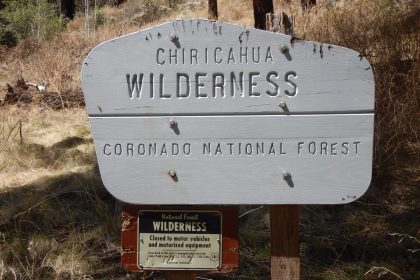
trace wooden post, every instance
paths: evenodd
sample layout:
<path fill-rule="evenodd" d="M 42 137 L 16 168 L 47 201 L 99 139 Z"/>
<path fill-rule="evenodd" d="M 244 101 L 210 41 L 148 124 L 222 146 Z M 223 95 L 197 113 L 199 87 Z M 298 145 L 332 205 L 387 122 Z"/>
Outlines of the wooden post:
<path fill-rule="evenodd" d="M 217 0 L 208 0 L 208 18 L 212 20 L 217 20 L 218 18 Z"/>
<path fill-rule="evenodd" d="M 270 31 L 274 31 L 273 26 L 274 28 L 274 21 L 273 23 L 274 15 L 271 13 L 267 13 L 266 16 L 266 25 L 265 30 Z"/>
<path fill-rule="evenodd" d="M 271 280 L 281 280 L 285 279 L 290 280 L 300 280 L 300 263 L 299 240 L 299 213 L 297 205 L 277 205 L 271 206 L 270 213 L 270 225 L 271 247 Z M 272 1 L 260 1 L 254 0 L 255 27 L 257 28 L 257 22 L 261 24 L 261 17 L 270 22 L 265 22 L 261 29 L 272 29 L 272 16 L 266 14 L 274 12 L 269 10 L 272 6 Z M 257 19 L 256 2 L 260 3 L 264 2 L 266 10 L 263 16 L 259 15 Z M 283 13 L 281 13 L 280 24 L 281 26 L 283 22 Z M 265 2 L 271 2 L 271 7 L 269 7 L 269 3 Z"/>
<path fill-rule="evenodd" d="M 196 276 L 196 272 L 192 271 L 168 271 L 166 274 L 166 280 L 194 280 Z"/>
<path fill-rule="evenodd" d="M 270 213 L 271 248 L 271 280 L 281 280 L 285 279 L 292 280 L 300 280 L 300 263 L 299 240 L 299 211 L 297 205 L 278 205 L 276 206 L 271 206 Z"/>
<path fill-rule="evenodd" d="M 262 29 L 264 30 L 266 27 L 266 14 L 269 13 L 274 13 L 274 9 L 273 2 L 272 0 L 253 0 L 253 7 L 254 13 L 255 25 L 254 23 L 255 28 Z"/>

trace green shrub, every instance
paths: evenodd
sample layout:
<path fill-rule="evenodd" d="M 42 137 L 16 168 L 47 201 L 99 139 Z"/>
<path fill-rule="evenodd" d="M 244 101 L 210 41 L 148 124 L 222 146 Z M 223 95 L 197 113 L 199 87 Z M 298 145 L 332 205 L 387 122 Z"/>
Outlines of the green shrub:
<path fill-rule="evenodd" d="M 106 16 L 102 9 L 97 9 L 96 12 L 96 16 L 94 16 L 93 20 L 94 25 L 96 28 L 105 24 L 106 22 Z"/>
<path fill-rule="evenodd" d="M 15 34 L 18 40 L 26 39 L 31 36 L 36 37 L 38 41 L 44 41 L 53 37 L 65 28 L 65 22 L 62 18 L 55 3 L 51 3 L 47 0 L 4 0 L 5 8 L 0 13 L 2 16 L 10 21 L 9 30 Z"/>
<path fill-rule="evenodd" d="M 17 44 L 17 40 L 18 40 L 16 35 L 13 31 L 9 30 L 5 29 L 7 30 L 0 30 L 0 45 L 4 45 L 10 48 L 16 46 Z"/>

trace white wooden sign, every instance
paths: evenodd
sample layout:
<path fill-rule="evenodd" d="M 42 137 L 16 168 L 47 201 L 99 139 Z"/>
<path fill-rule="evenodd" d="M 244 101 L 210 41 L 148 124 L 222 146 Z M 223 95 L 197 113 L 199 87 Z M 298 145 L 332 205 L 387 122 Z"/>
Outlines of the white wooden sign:
<path fill-rule="evenodd" d="M 82 83 L 102 178 L 107 189 L 118 199 L 134 204 L 330 204 L 345 203 L 355 200 L 365 192 L 371 180 L 374 107 L 374 82 L 372 70 L 367 60 L 352 50 L 332 45 L 295 39 L 290 36 L 228 24 L 196 19 L 174 21 L 105 42 L 93 49 L 86 59 L 82 72 Z"/>

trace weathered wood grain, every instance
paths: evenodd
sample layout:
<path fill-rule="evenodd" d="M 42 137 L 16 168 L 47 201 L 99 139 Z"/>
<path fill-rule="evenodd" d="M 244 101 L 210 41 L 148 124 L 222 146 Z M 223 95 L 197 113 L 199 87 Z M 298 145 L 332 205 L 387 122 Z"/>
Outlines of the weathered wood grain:
<path fill-rule="evenodd" d="M 291 114 L 314 113 L 355 112 L 373 112 L 374 86 L 372 70 L 367 60 L 353 50 L 333 45 L 295 39 L 288 35 L 241 27 L 237 25 L 197 19 L 174 21 L 104 42 L 92 50 L 86 59 L 82 71 L 82 83 L 89 115 L 93 116 L 122 115 L 178 115 L 186 114 L 195 115 L 220 114 Z M 151 82 L 150 73 L 153 73 L 153 98 L 150 98 L 151 90 Z M 286 102 L 286 108 L 279 107 L 280 102 Z M 244 72 L 242 82 L 238 82 L 241 72 Z M 161 73 L 163 88 L 161 93 L 160 78 Z M 278 90 L 268 80 L 278 84 Z M 223 84 L 224 94 L 219 84 Z M 231 88 L 235 88 L 233 98 Z M 239 91 L 243 84 L 244 92 Z M 177 98 L 178 89 L 181 97 Z"/>
<path fill-rule="evenodd" d="M 349 115 L 273 116 L 209 116 L 195 117 L 191 116 L 177 117 L 99 117 L 91 118 L 91 122 L 101 175 L 105 185 L 112 195 L 125 202 L 139 204 L 332 204 L 345 203 L 355 200 L 365 192 L 371 180 L 373 114 L 353 114 Z M 171 151 L 173 143 L 177 144 L 179 152 L 173 156 Z M 168 126 L 171 119 L 177 122 L 175 129 Z M 186 153 L 182 149 L 186 142 L 190 146 Z M 283 174 L 290 171 L 291 177 L 285 180 Z M 270 153 L 270 143 L 274 143 L 274 153 Z M 203 147 L 210 142 L 210 152 Z M 168 174 L 172 170 L 177 174 L 172 177 Z M 343 148 L 343 143 L 348 143 L 347 149 Z M 261 151 L 262 142 L 265 150 Z M 217 147 L 220 142 L 220 151 Z"/>
<path fill-rule="evenodd" d="M 168 271 L 170 272 L 166 272 L 166 280 L 194 280 L 197 274 L 196 272 L 190 271 Z"/>
<path fill-rule="evenodd" d="M 196 19 L 173 21 L 102 43 L 92 50 L 86 59 L 82 71 L 82 83 L 102 178 L 107 189 L 118 199 L 134 204 L 328 204 L 345 203 L 355 200 L 365 192 L 371 179 L 374 95 L 374 83 L 372 70 L 367 60 L 354 51 L 342 47 L 296 39 L 290 36 L 229 24 Z"/>
<path fill-rule="evenodd" d="M 299 211 L 297 205 L 277 205 L 271 206 L 270 211 L 271 264 L 271 280 L 282 280 L 286 279 L 291 280 L 300 280 L 300 261 L 299 238 Z"/>

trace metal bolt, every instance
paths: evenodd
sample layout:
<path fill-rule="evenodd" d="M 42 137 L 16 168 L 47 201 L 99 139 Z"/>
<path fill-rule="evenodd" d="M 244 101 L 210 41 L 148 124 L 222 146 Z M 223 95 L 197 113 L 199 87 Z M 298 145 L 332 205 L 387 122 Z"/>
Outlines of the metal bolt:
<path fill-rule="evenodd" d="M 170 37 L 170 41 L 172 42 L 176 42 L 174 41 L 178 40 L 178 37 L 174 34 L 171 34 Z"/>
<path fill-rule="evenodd" d="M 280 50 L 282 54 L 284 54 L 288 52 L 289 50 L 288 46 L 284 45 L 281 45 Z"/>
<path fill-rule="evenodd" d="M 177 126 L 177 122 L 174 120 L 170 120 L 169 122 L 169 126 L 172 128 L 176 127 Z"/>
<path fill-rule="evenodd" d="M 286 102 L 285 101 L 281 101 L 279 104 L 279 107 L 283 108 L 287 107 Z"/>
<path fill-rule="evenodd" d="M 286 180 L 290 178 L 291 176 L 290 172 L 286 171 L 283 171 L 283 179 Z"/>
<path fill-rule="evenodd" d="M 144 243 L 144 242 L 143 238 L 140 238 L 140 242 L 143 243 Z"/>
<path fill-rule="evenodd" d="M 176 177 L 176 171 L 172 170 L 171 169 L 168 173 L 170 177 Z"/>

